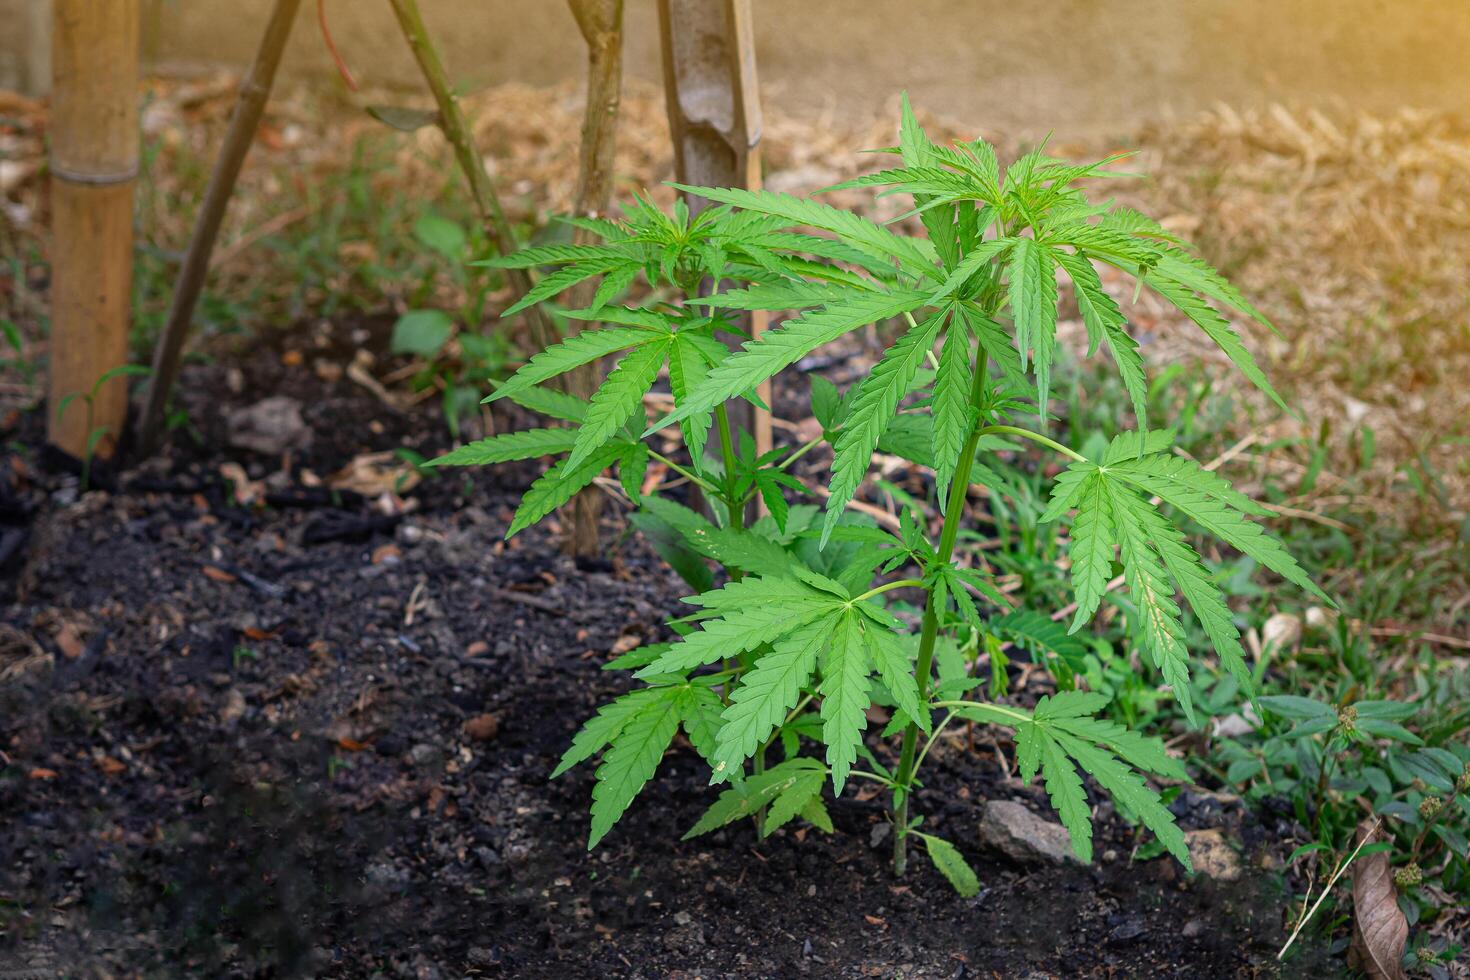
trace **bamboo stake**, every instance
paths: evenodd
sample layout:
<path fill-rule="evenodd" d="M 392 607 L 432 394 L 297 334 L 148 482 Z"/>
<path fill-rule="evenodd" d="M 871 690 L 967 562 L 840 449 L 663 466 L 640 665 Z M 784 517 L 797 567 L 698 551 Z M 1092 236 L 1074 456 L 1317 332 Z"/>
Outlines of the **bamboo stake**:
<path fill-rule="evenodd" d="M 449 84 L 442 62 L 424 23 L 416 0 L 389 0 L 405 37 L 418 63 L 437 105 L 439 127 L 452 146 L 461 169 L 471 190 L 477 209 L 490 237 L 501 254 L 509 254 L 517 249 L 517 238 L 501 207 L 492 182 L 477 151 L 460 105 Z M 555 342 L 558 336 L 555 326 L 539 307 L 530 307 L 524 313 L 531 338 L 538 346 L 545 347 Z M 532 288 L 532 279 L 528 270 L 506 270 L 515 295 L 523 296 Z"/>
<path fill-rule="evenodd" d="M 221 152 L 218 157 L 175 284 L 168 318 L 155 348 L 152 373 L 138 427 L 138 451 L 145 455 L 153 452 L 161 438 L 166 407 L 178 373 L 181 355 L 197 302 L 211 265 L 211 258 L 220 226 L 271 92 L 279 63 L 298 11 L 301 0 L 276 0 L 250 72 L 243 79 Z"/>
<path fill-rule="evenodd" d="M 667 111 L 673 138 L 676 172 L 681 183 L 760 189 L 760 145 L 762 120 L 756 69 L 752 16 L 749 0 L 658 0 Z M 738 402 L 732 405 L 732 420 L 751 429 L 759 454 L 768 451 L 772 443 L 770 412 Z M 765 330 L 767 315 L 758 311 L 746 321 L 753 337 Z M 769 406 L 772 394 L 769 381 L 756 390 L 762 401 Z M 703 199 L 690 198 L 691 211 L 707 205 Z"/>
<path fill-rule="evenodd" d="M 91 403 L 92 424 L 84 399 L 75 396 L 62 414 L 55 410 L 67 396 L 89 392 L 103 375 L 127 362 L 131 295 L 133 189 L 138 169 L 138 76 L 139 0 L 56 0 L 54 9 L 50 171 L 52 175 L 51 334 L 48 391 L 48 441 L 76 458 L 113 456 L 125 422 L 127 406 L 126 379 L 106 382 Z M 94 430 L 102 433 L 92 446 Z"/>
<path fill-rule="evenodd" d="M 600 217 L 610 208 L 622 74 L 622 31 L 624 0 L 567 0 L 588 48 L 588 75 L 575 214 L 586 217 Z M 572 555 L 594 555 L 600 549 L 598 521 L 602 509 L 603 495 L 590 486 L 574 497 L 572 527 L 565 544 Z M 587 399 L 595 390 L 602 376 L 600 364 L 594 362 L 570 373 L 567 384 L 571 392 Z M 589 281 L 573 288 L 570 298 L 573 308 L 581 308 L 591 302 L 595 285 Z M 574 235 L 574 242 L 584 244 L 597 237 L 579 228 Z"/>

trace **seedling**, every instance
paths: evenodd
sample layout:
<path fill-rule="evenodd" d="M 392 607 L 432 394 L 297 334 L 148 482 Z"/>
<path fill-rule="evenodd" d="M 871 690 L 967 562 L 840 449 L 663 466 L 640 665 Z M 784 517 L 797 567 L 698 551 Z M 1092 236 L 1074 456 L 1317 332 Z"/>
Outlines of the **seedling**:
<path fill-rule="evenodd" d="M 621 220 L 575 220 L 602 243 L 531 248 L 491 263 L 508 268 L 555 267 L 510 313 L 600 276 L 591 307 L 565 315 L 604 324 L 540 351 L 492 394 L 569 424 L 483 439 L 434 462 L 463 465 L 562 456 L 525 494 L 507 535 L 534 525 L 611 467 L 636 510 L 632 519 L 695 591 L 672 643 L 631 651 L 606 666 L 633 671 L 642 684 L 604 707 L 578 733 L 554 774 L 598 756 L 589 848 L 623 817 L 681 728 L 723 791 L 688 836 L 752 816 L 762 836 L 797 818 L 831 831 L 824 788 L 839 796 L 855 779 L 879 784 L 891 797 L 895 872 L 902 875 L 914 840 L 958 891 L 974 894 L 978 880 L 956 847 L 922 829 L 911 805 L 923 763 L 956 720 L 1010 730 L 1023 780 L 1040 775 L 1080 858 L 1092 859 L 1092 830 L 1085 772 L 1186 867 L 1186 840 L 1147 775 L 1187 780 L 1185 765 L 1159 742 L 1099 716 L 1110 697 L 1072 685 L 1028 708 L 1007 702 L 1002 638 L 1032 651 L 1064 651 L 1095 616 L 1121 563 L 1131 637 L 1158 669 L 1186 717 L 1195 719 L 1181 593 L 1229 674 L 1249 693 L 1252 681 L 1230 611 L 1178 517 L 1326 602 L 1288 552 L 1250 519 L 1266 511 L 1190 459 L 1174 455 L 1171 431 L 1149 427 L 1145 364 L 1098 269 L 1109 267 L 1172 304 L 1274 401 L 1281 401 L 1222 311 L 1227 308 L 1265 324 L 1263 315 L 1186 245 L 1139 212 L 1089 201 L 1078 185 L 1116 177 L 1115 158 L 1072 166 L 1035 149 L 1003 168 L 984 140 L 938 146 L 924 134 L 905 99 L 895 167 L 842 184 L 910 195 L 926 236 L 912 237 L 815 200 L 749 190 L 682 188 L 714 203 L 696 216 L 679 203 L 669 215 L 638 199 Z M 999 486 L 1000 457 L 1020 440 L 1042 445 L 1062 463 L 1037 527 L 1070 519 L 1068 580 L 1077 606 L 1068 624 L 1052 622 L 1050 609 L 1015 609 L 984 569 L 956 550 L 973 484 Z M 872 370 L 846 394 L 814 378 L 811 403 L 823 435 L 758 457 L 730 431 L 726 406 L 805 357 L 861 327 L 892 322 L 898 331 Z M 1091 349 L 1108 348 L 1136 415 L 1137 429 L 1072 448 L 1045 433 L 1057 354 L 1058 269 L 1071 281 Z M 876 450 L 905 457 L 930 471 L 936 527 L 915 514 L 930 505 L 911 497 L 895 530 L 851 510 Z M 562 373 L 614 354 L 621 358 L 589 401 L 543 386 Z M 737 310 L 800 311 L 733 354 L 725 345 Z M 651 460 L 704 491 L 705 515 L 662 492 L 643 493 Z M 822 509 L 791 464 L 826 443 L 833 456 Z M 666 369 L 673 408 L 645 429 L 645 399 Z M 876 740 L 864 741 L 869 707 L 879 704 L 892 719 Z M 922 598 L 918 630 L 896 615 L 898 595 Z M 980 661 L 990 662 L 992 701 L 973 699 Z M 638 306 L 616 302 L 641 275 L 652 293 Z M 759 496 L 770 513 L 746 527 L 746 502 Z M 664 445 L 677 425 L 685 452 Z"/>
<path fill-rule="evenodd" d="M 96 448 L 109 431 L 106 426 L 95 426 L 95 403 L 102 389 L 108 382 L 121 377 L 136 377 L 150 375 L 151 369 L 143 365 L 133 364 L 123 364 L 104 372 L 93 384 L 89 391 L 68 393 L 59 400 L 55 416 L 60 419 L 75 399 L 81 398 L 85 404 L 86 427 L 88 434 L 82 460 L 81 475 L 81 490 L 84 494 L 90 486 L 90 476 Z"/>

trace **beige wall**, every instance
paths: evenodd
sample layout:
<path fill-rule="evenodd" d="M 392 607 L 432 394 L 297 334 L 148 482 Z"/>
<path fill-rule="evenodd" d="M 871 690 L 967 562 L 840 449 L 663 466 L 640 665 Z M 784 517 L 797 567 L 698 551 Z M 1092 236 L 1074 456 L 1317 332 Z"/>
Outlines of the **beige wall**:
<path fill-rule="evenodd" d="M 1149 119 L 1193 113 L 1220 100 L 1243 105 L 1276 100 L 1377 110 L 1408 104 L 1470 111 L 1470 0 L 907 0 L 755 0 L 760 67 L 767 100 L 802 115 L 830 108 L 840 114 L 873 113 L 900 88 L 908 88 L 918 104 L 981 126 L 1075 132 L 1127 127 Z M 548 85 L 582 73 L 580 40 L 562 0 L 420 0 L 454 77 L 467 88 L 513 79 Z M 146 52 L 157 64 L 243 64 L 248 61 L 270 0 L 146 0 Z M 327 0 L 337 42 L 358 75 L 373 81 L 412 85 L 415 75 L 386 5 L 380 0 Z M 631 75 L 657 78 L 657 34 L 652 0 L 628 0 L 628 65 Z M 287 69 L 298 74 L 331 71 L 314 22 L 315 2 L 307 0 L 289 54 Z M 23 43 L 7 25 L 0 50 Z M 0 0 L 0 17 L 17 5 L 44 0 Z"/>

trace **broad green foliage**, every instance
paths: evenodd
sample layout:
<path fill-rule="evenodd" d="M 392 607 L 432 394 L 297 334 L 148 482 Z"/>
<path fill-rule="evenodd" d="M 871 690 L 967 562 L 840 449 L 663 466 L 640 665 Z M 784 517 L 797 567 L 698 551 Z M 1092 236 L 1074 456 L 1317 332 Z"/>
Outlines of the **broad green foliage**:
<path fill-rule="evenodd" d="M 924 832 L 909 810 L 919 767 L 955 720 L 1012 730 L 1022 779 L 1040 778 L 1080 857 L 1092 858 L 1092 809 L 1100 792 L 1186 866 L 1188 848 L 1149 777 L 1188 780 L 1186 768 L 1159 743 L 1106 718 L 1108 696 L 1075 688 L 1091 646 L 1083 632 L 1106 604 L 1123 609 L 1135 644 L 1192 721 L 1200 718 L 1191 691 L 1190 615 L 1242 690 L 1251 693 L 1238 627 L 1197 541 L 1200 532 L 1298 587 L 1323 598 L 1289 554 L 1254 521 L 1266 513 L 1218 476 L 1173 452 L 1172 432 L 1148 428 L 1146 369 L 1119 298 L 1150 288 L 1212 339 L 1249 380 L 1277 398 L 1223 311 L 1266 323 L 1246 299 L 1184 245 L 1141 214 L 1088 200 L 1081 183 L 1116 178 L 1115 159 L 1073 166 L 1037 148 L 1005 167 L 985 141 L 933 144 L 904 101 L 896 165 L 843 184 L 910 196 L 923 238 L 817 201 L 764 191 L 683 187 L 713 204 L 694 216 L 681 203 L 666 215 L 640 197 L 619 220 L 574 221 L 601 243 L 531 248 L 490 264 L 551 270 L 510 312 L 595 279 L 592 305 L 561 315 L 595 325 L 534 355 L 491 395 L 569 424 L 512 433 L 464 446 L 436 462 L 460 465 L 560 457 L 527 491 L 507 533 L 528 528 L 611 468 L 617 470 L 635 525 L 694 590 L 672 642 L 622 655 L 608 667 L 633 671 L 637 685 L 594 715 L 573 740 L 554 775 L 597 757 L 589 847 L 597 844 L 630 806 L 681 730 L 721 790 L 690 836 L 751 816 L 764 836 L 797 819 L 830 832 L 827 803 L 857 779 L 879 783 L 892 795 L 898 871 L 912 837 L 957 891 L 974 895 L 979 880 L 955 844 Z M 984 560 L 959 550 L 971 487 L 988 487 L 997 525 L 1007 522 L 998 500 L 1042 479 L 1019 474 L 1007 459 L 1025 440 L 1047 447 L 1066 463 L 1029 525 L 1037 535 L 1067 519 L 1067 565 L 1076 611 L 1020 608 L 994 582 Z M 880 323 L 891 338 L 872 368 L 847 392 L 811 375 L 811 411 L 824 431 L 812 442 L 762 453 L 730 424 L 726 406 L 843 335 Z M 1136 412 L 1137 425 L 1087 456 L 1019 423 L 1048 417 L 1060 350 L 1056 328 L 1062 284 L 1074 295 L 1088 334 L 1088 357 L 1106 347 Z M 864 491 L 875 451 L 900 456 L 933 472 L 932 496 L 881 483 L 902 513 L 895 530 L 848 508 Z M 1005 703 L 1012 657 L 1052 665 L 1060 689 L 1030 709 Z M 664 488 L 642 493 L 650 459 L 702 491 L 705 513 Z M 560 374 L 605 360 L 606 378 L 587 401 L 557 391 Z M 792 472 L 798 458 L 831 450 L 831 477 L 820 497 Z M 742 333 L 736 316 L 747 309 L 787 313 L 756 339 Z M 988 662 L 991 702 L 969 700 L 979 662 Z M 922 595 L 921 621 L 891 600 Z M 759 499 L 767 515 L 747 525 L 747 505 Z M 875 709 L 892 719 L 881 732 L 867 722 Z M 667 448 L 676 425 L 684 448 Z"/>

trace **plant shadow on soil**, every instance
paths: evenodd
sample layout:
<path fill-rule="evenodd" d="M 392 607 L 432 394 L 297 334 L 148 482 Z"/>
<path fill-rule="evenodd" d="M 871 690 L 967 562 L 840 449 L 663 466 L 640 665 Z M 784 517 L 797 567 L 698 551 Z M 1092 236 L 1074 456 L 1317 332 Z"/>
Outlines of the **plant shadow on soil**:
<path fill-rule="evenodd" d="M 849 793 L 833 804 L 834 836 L 788 826 L 763 843 L 743 824 L 682 844 L 678 839 L 715 795 L 688 745 L 678 745 L 627 817 L 594 854 L 584 850 L 591 767 L 546 780 L 579 723 L 627 682 L 598 668 L 619 638 L 662 640 L 680 585 L 638 538 L 616 536 L 607 558 L 578 564 L 559 553 L 553 533 L 535 528 L 505 547 L 498 544 L 533 465 L 433 479 L 413 491 L 419 508 L 400 521 L 371 519 L 371 502 L 349 494 L 312 506 L 234 507 L 218 471 L 224 461 L 248 462 L 266 476 L 279 462 L 224 448 L 226 411 L 276 393 L 298 399 L 315 438 L 294 463 L 327 474 L 358 454 L 409 445 L 429 457 L 446 446 L 438 419 L 389 412 L 353 382 L 282 365 L 282 349 L 305 340 L 289 333 L 232 358 L 242 377 L 208 364 L 189 367 L 180 396 L 204 436 L 120 477 L 115 489 L 67 502 L 63 480 L 13 452 L 0 495 L 30 537 L 0 581 L 0 821 L 0 955 L 78 976 L 727 977 L 1330 976 L 1342 967 L 1311 943 L 1284 969 L 1275 964 L 1285 910 L 1279 875 L 1255 871 L 1236 884 L 1187 878 L 1167 860 L 1131 863 L 1132 832 L 1104 807 L 1096 849 L 1114 856 L 1089 868 L 1021 868 L 981 851 L 975 832 L 984 799 L 1018 798 L 1046 812 L 1041 791 L 1010 778 L 994 745 L 937 750 L 916 804 L 930 828 L 956 842 L 979 870 L 981 894 L 960 899 L 921 856 L 903 883 L 890 877 L 882 801 Z M 1247 844 L 1247 859 L 1283 854 L 1287 825 L 1187 793 L 1175 804 L 1186 827 L 1225 825 Z M 316 357 L 343 356 L 363 338 L 317 341 Z M 43 423 L 31 415 L 10 438 L 36 446 Z M 371 323 L 367 342 L 382 344 L 384 323 Z"/>

